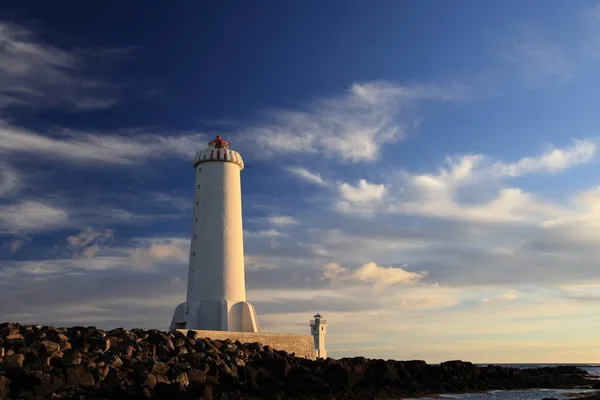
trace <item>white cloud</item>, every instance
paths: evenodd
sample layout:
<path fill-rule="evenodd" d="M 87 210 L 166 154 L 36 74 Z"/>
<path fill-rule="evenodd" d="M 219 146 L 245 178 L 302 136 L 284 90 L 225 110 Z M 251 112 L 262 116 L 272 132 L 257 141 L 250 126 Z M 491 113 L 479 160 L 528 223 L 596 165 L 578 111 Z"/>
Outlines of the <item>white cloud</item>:
<path fill-rule="evenodd" d="M 74 258 L 82 258 L 89 259 L 94 258 L 101 249 L 112 241 L 114 232 L 109 229 L 95 229 L 89 226 L 77 234 L 70 236 L 67 239 L 68 246 L 72 253 Z"/>
<path fill-rule="evenodd" d="M 364 179 L 360 179 L 357 186 L 344 182 L 338 184 L 339 198 L 334 207 L 340 212 L 345 213 L 368 214 L 375 212 L 378 207 L 383 203 L 387 190 L 385 185 L 370 183 Z"/>
<path fill-rule="evenodd" d="M 347 183 L 340 183 L 339 188 L 340 194 L 342 199 L 353 203 L 365 203 L 381 199 L 384 195 L 386 191 L 385 185 L 381 184 L 375 184 L 367 182 L 365 179 L 360 179 L 357 186 L 353 186 Z"/>
<path fill-rule="evenodd" d="M 480 167 L 485 157 L 481 155 L 466 154 L 461 156 L 449 157 L 445 160 L 449 168 L 439 168 L 437 175 L 432 175 L 428 174 L 415 176 L 414 180 L 417 185 L 432 188 L 445 188 L 457 186 L 463 183 L 469 182 L 477 177 L 473 175 L 477 168 Z"/>
<path fill-rule="evenodd" d="M 281 216 L 273 216 L 267 217 L 267 221 L 272 224 L 278 226 L 286 226 L 293 225 L 297 224 L 297 221 L 293 217 L 280 215 Z"/>
<path fill-rule="evenodd" d="M 0 108 L 15 106 L 24 106 L 37 108 L 46 107 L 59 107 L 83 110 L 109 108 L 118 101 L 111 93 L 111 85 L 103 80 L 87 77 L 87 68 L 94 65 L 85 55 L 91 52 L 63 49 L 43 43 L 33 32 L 17 24 L 1 22 L 0 27 L 0 90 Z"/>
<path fill-rule="evenodd" d="M 137 268 L 149 268 L 158 263 L 168 261 L 177 261 L 183 263 L 189 260 L 189 250 L 190 242 L 189 238 L 139 238 L 134 240 L 135 246 L 129 250 L 129 258 L 131 265 Z"/>
<path fill-rule="evenodd" d="M 414 106 L 422 101 L 446 101 L 464 98 L 468 92 L 468 87 L 457 85 L 444 87 L 431 85 L 413 86 L 403 86 L 383 81 L 353 84 L 347 92 L 337 97 L 316 100 L 306 111 L 277 110 L 270 114 L 270 122 L 252 127 L 245 132 L 248 140 L 257 141 L 262 151 L 269 150 L 274 154 L 290 153 L 305 154 L 321 154 L 329 158 L 334 158 L 347 162 L 370 162 L 379 158 L 381 145 L 396 142 L 403 139 L 408 128 L 415 123 Z"/>
<path fill-rule="evenodd" d="M 405 172 L 401 174 L 401 182 L 392 178 L 388 184 L 374 185 L 362 179 L 357 188 L 347 183 L 341 183 L 337 206 L 338 211 L 346 213 L 386 213 L 423 216 L 433 218 L 499 223 L 518 222 L 539 224 L 566 219 L 571 221 L 574 215 L 572 210 L 515 187 L 500 188 L 496 193 L 490 193 L 490 183 L 500 187 L 503 179 L 538 173 L 557 173 L 592 161 L 596 150 L 596 145 L 589 141 L 575 141 L 572 146 L 562 149 L 552 149 L 537 156 L 523 158 L 513 163 L 498 162 L 491 164 L 486 156 L 470 154 L 446 158 L 446 166 L 442 167 L 434 174 L 412 174 Z M 468 202 L 458 201 L 457 197 L 467 189 L 475 194 L 475 199 Z M 476 190 L 479 184 L 487 185 L 485 192 Z"/>
<path fill-rule="evenodd" d="M 561 213 L 556 213 L 543 222 L 542 226 L 548 230 L 559 230 L 573 240 L 583 243 L 596 243 L 600 238 L 600 185 L 592 188 L 586 189 L 576 194 L 570 198 L 570 204 L 564 207 L 565 211 Z"/>
<path fill-rule="evenodd" d="M 493 223 L 522 222 L 541 223 L 552 216 L 565 215 L 566 211 L 561 207 L 517 188 L 506 188 L 500 190 L 492 200 L 477 204 L 464 205 L 450 199 L 420 203 L 421 202 L 408 202 L 390 206 L 389 211 L 405 214 L 447 219 L 454 219 L 468 221 Z"/>
<path fill-rule="evenodd" d="M 39 155 L 68 161 L 96 163 L 123 164 L 135 164 L 150 158 L 154 158 L 169 154 L 184 157 L 192 157 L 202 143 L 206 141 L 206 136 L 202 134 L 190 134 L 174 136 L 164 136 L 143 132 L 124 132 L 120 134 L 94 133 L 71 131 L 61 131 L 52 136 L 45 136 L 35 132 L 12 126 L 5 122 L 0 121 L 0 154 L 15 154 L 22 153 Z"/>
<path fill-rule="evenodd" d="M 15 169 L 11 166 L 5 163 L 0 163 L 0 197 L 4 197 L 15 193 L 18 189 L 21 184 L 21 179 L 19 175 Z"/>
<path fill-rule="evenodd" d="M 268 229 L 270 230 L 254 231 L 244 231 L 244 236 L 249 237 L 275 237 L 286 236 L 286 235 L 275 229 Z"/>
<path fill-rule="evenodd" d="M 318 185 L 325 186 L 325 183 L 320 174 L 313 173 L 304 168 L 300 167 L 291 167 L 286 170 L 294 175 L 307 182 Z"/>
<path fill-rule="evenodd" d="M 422 279 L 427 273 L 416 273 L 407 271 L 399 267 L 387 267 L 379 266 L 373 262 L 369 262 L 354 270 L 347 269 L 335 263 L 330 263 L 326 265 L 324 269 L 323 278 L 331 281 L 354 282 L 372 284 L 379 286 L 384 286 L 402 284 L 412 284 Z"/>
<path fill-rule="evenodd" d="M 519 298 L 519 291 L 517 290 L 510 290 L 502 294 L 495 297 L 488 297 L 482 298 L 480 302 L 484 304 L 490 304 L 500 302 L 513 301 Z"/>
<path fill-rule="evenodd" d="M 148 251 L 149 255 L 153 258 L 160 259 L 179 259 L 181 260 L 186 258 L 187 254 L 184 246 L 183 248 L 176 245 L 170 244 L 152 244 Z"/>
<path fill-rule="evenodd" d="M 39 260 L 9 261 L 0 267 L 0 277 L 9 278 L 17 275 L 36 276 L 50 276 L 82 273 L 84 271 L 94 271 L 117 270 L 127 271 L 146 270 L 166 265 L 183 267 L 187 263 L 189 254 L 189 239 L 164 237 L 160 238 L 140 238 L 132 239 L 127 245 L 111 246 L 113 234 L 110 230 L 98 230 L 89 228 L 77 234 L 67 238 L 67 249 L 74 253 L 74 257 L 68 258 L 51 258 Z M 57 250 L 62 248 L 56 245 Z"/>
<path fill-rule="evenodd" d="M 7 205 L 0 205 L 0 233 L 11 233 L 34 232 L 41 231 L 63 226 L 68 219 L 68 215 L 66 210 L 47 204 L 37 201 L 28 200 L 18 203 Z"/>
<path fill-rule="evenodd" d="M 572 146 L 564 149 L 551 149 L 542 155 L 535 157 L 525 157 L 515 163 L 509 164 L 498 162 L 491 167 L 492 173 L 499 176 L 508 176 L 512 177 L 541 172 L 554 173 L 560 172 L 578 165 L 588 163 L 593 160 L 597 149 L 595 143 L 585 140 L 575 140 Z"/>

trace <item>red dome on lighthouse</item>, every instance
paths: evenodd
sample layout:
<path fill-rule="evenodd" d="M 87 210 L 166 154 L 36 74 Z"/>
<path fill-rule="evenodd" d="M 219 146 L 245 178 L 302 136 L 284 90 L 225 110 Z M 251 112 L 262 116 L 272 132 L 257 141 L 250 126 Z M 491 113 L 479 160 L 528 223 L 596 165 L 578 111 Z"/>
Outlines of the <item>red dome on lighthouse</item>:
<path fill-rule="evenodd" d="M 221 136 L 217 135 L 215 139 L 210 142 L 208 144 L 210 148 L 215 148 L 219 149 L 224 148 L 226 149 L 229 148 L 230 142 L 225 141 Z"/>

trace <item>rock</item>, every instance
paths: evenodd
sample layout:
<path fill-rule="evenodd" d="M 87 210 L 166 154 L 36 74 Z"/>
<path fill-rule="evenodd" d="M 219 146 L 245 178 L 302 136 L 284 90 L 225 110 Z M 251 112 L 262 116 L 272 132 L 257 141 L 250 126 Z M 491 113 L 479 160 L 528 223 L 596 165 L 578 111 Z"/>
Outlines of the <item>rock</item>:
<path fill-rule="evenodd" d="M 36 396 L 44 397 L 49 395 L 53 393 L 63 387 L 65 383 L 65 379 L 61 372 L 57 370 L 44 374 L 39 378 L 39 383 L 33 387 Z"/>
<path fill-rule="evenodd" d="M 196 331 L 192 330 L 188 330 L 186 334 L 187 337 L 193 340 L 194 340 L 198 339 L 199 335 L 200 334 Z"/>
<path fill-rule="evenodd" d="M 197 352 L 203 352 L 206 350 L 207 346 L 206 340 L 202 338 L 198 338 L 200 339 L 197 339 L 194 347 Z"/>
<path fill-rule="evenodd" d="M 5 323 L 0 324 L 0 336 L 5 337 L 12 335 L 19 334 L 20 331 L 18 325 L 10 322 L 7 322 Z"/>
<path fill-rule="evenodd" d="M 175 346 L 172 340 L 171 339 L 167 339 L 165 343 L 165 346 L 171 351 L 175 349 Z"/>
<path fill-rule="evenodd" d="M 278 379 L 274 373 L 264 368 L 260 367 L 255 369 L 246 367 L 248 374 L 249 381 L 250 385 L 259 389 L 263 395 L 281 395 L 285 392 L 285 387 L 283 383 Z"/>
<path fill-rule="evenodd" d="M 138 362 L 135 358 L 127 356 L 128 355 L 123 355 L 120 357 L 122 361 L 124 367 L 129 368 L 134 368 L 132 367 L 136 364 L 138 364 Z"/>
<path fill-rule="evenodd" d="M 174 356 L 182 355 L 188 353 L 188 350 L 183 346 L 179 346 L 175 348 L 176 349 L 172 352 Z"/>
<path fill-rule="evenodd" d="M 107 339 L 109 343 L 110 347 L 118 347 L 119 343 L 119 338 L 114 336 L 108 336 Z"/>
<path fill-rule="evenodd" d="M 123 362 L 120 357 L 110 354 L 112 355 L 104 355 L 103 360 L 106 364 L 114 366 L 116 368 L 122 367 L 123 366 Z"/>
<path fill-rule="evenodd" d="M 200 393 L 200 398 L 206 400 L 213 400 L 213 391 L 211 386 L 206 386 L 205 384 L 202 388 L 201 395 Z"/>
<path fill-rule="evenodd" d="M 185 386 L 180 382 L 174 382 L 169 384 L 160 382 L 155 386 L 154 391 L 158 394 L 164 396 L 176 396 L 184 392 L 185 392 Z"/>
<path fill-rule="evenodd" d="M 103 368 L 105 368 L 108 370 L 103 380 L 102 381 L 102 387 L 108 388 L 109 389 L 116 388 L 121 386 L 121 376 L 119 372 L 116 368 L 109 366 L 107 366 Z"/>
<path fill-rule="evenodd" d="M 77 350 L 69 349 L 64 352 L 63 359 L 65 363 L 65 365 L 69 366 L 72 365 L 78 365 L 82 363 L 82 357 L 81 352 Z"/>
<path fill-rule="evenodd" d="M 89 340 L 89 349 L 90 351 L 99 350 L 103 352 L 107 351 L 110 347 L 110 342 L 111 341 L 106 338 L 102 337 L 95 337 Z"/>
<path fill-rule="evenodd" d="M 50 354 L 61 351 L 60 350 L 60 344 L 54 342 L 49 340 L 45 340 L 41 341 L 41 346 L 43 350 L 44 350 L 46 354 Z"/>
<path fill-rule="evenodd" d="M 149 372 L 153 374 L 165 374 L 169 370 L 169 366 L 166 363 L 157 361 L 151 361 L 148 366 L 149 368 Z"/>
<path fill-rule="evenodd" d="M 136 352 L 134 347 L 130 345 L 124 345 L 126 346 L 122 346 L 118 349 L 122 352 L 121 353 L 125 354 L 129 357 L 132 357 L 134 354 Z"/>
<path fill-rule="evenodd" d="M 66 384 L 71 387 L 84 386 L 91 386 L 95 385 L 95 381 L 92 375 L 87 372 L 87 368 L 82 365 L 76 365 L 65 368 L 65 372 Z"/>
<path fill-rule="evenodd" d="M 6 376 L 0 375 L 0 399 L 3 399 L 8 398 L 9 388 L 9 386 L 11 382 Z"/>
<path fill-rule="evenodd" d="M 26 357 L 22 354 L 13 354 L 11 355 L 6 355 L 3 359 L 2 368 L 7 371 L 18 368 L 21 368 Z"/>
<path fill-rule="evenodd" d="M 170 384 L 171 382 L 165 375 L 159 374 L 152 374 L 155 376 L 157 383 L 163 383 Z"/>
<path fill-rule="evenodd" d="M 98 378 L 97 380 L 101 381 L 105 379 L 108 374 L 110 367 L 108 366 L 97 366 L 93 369 L 96 374 Z"/>
<path fill-rule="evenodd" d="M 22 334 L 11 334 L 11 335 L 7 335 L 3 340 L 5 346 L 11 347 L 15 349 L 26 347 L 26 343 Z"/>
<path fill-rule="evenodd" d="M 63 358 L 57 357 L 50 357 L 49 365 L 53 367 L 54 368 L 63 368 L 67 365 L 66 364 Z"/>
<path fill-rule="evenodd" d="M 286 382 L 287 386 L 297 392 L 303 394 L 326 394 L 330 392 L 329 384 L 323 379 L 303 371 L 292 371 L 288 376 Z"/>
<path fill-rule="evenodd" d="M 165 345 L 160 345 L 156 347 L 156 356 L 160 358 L 164 358 L 168 357 L 171 352 L 171 349 Z"/>
<path fill-rule="evenodd" d="M 16 331 L 15 333 L 11 333 L 3 337 L 5 342 L 12 340 L 24 340 L 24 336 L 19 333 Z"/>
<path fill-rule="evenodd" d="M 185 386 L 189 385 L 188 375 L 184 372 L 179 372 L 175 374 L 171 380 L 173 382 L 179 382 L 183 384 Z"/>
<path fill-rule="evenodd" d="M 190 382 L 196 382 L 201 384 L 205 384 L 206 380 L 206 374 L 202 370 L 195 368 L 193 368 L 188 371 L 188 378 Z"/>
<path fill-rule="evenodd" d="M 173 364 L 169 367 L 178 371 L 188 372 L 191 368 L 191 367 L 188 363 L 184 362 L 177 362 Z"/>
<path fill-rule="evenodd" d="M 51 357 L 58 358 L 62 358 L 64 355 L 64 353 L 60 351 L 56 351 L 48 355 Z"/>
<path fill-rule="evenodd" d="M 61 340 L 58 342 L 60 346 L 60 350 L 63 351 L 68 350 L 72 348 L 72 346 L 69 341 Z"/>
<path fill-rule="evenodd" d="M 142 385 L 148 387 L 149 389 L 153 389 L 157 383 L 158 382 L 156 376 L 155 376 L 152 374 L 146 374 L 142 382 Z"/>

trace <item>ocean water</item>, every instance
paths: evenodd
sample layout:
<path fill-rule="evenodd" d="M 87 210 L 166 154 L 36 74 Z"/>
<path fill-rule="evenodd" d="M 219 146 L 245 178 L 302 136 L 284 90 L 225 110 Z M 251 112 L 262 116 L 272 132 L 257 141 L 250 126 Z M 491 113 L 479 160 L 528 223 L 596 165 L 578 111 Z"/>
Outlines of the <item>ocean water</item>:
<path fill-rule="evenodd" d="M 433 397 L 422 397 L 418 400 L 442 400 L 446 399 L 451 400 L 540 400 L 544 398 L 555 398 L 561 400 L 575 399 L 580 396 L 593 394 L 600 391 L 592 389 L 541 389 L 517 390 L 502 391 L 500 390 L 480 393 L 464 394 L 445 394 Z M 477 364 L 481 366 L 497 365 L 514 368 L 525 369 L 543 367 L 550 367 L 562 365 L 571 365 L 576 366 L 586 371 L 591 375 L 597 375 L 600 380 L 600 365 L 596 364 Z"/>
<path fill-rule="evenodd" d="M 580 396 L 592 394 L 599 391 L 590 389 L 532 389 L 528 390 L 494 391 L 481 393 L 463 394 L 445 394 L 433 397 L 422 397 L 417 400 L 442 400 L 446 399 L 465 400 L 541 400 L 544 398 L 555 398 L 561 400 L 573 400 Z"/>
<path fill-rule="evenodd" d="M 586 371 L 592 375 L 596 375 L 600 376 L 600 364 L 577 364 L 572 364 L 476 364 L 480 366 L 495 365 L 514 368 L 525 369 L 544 367 L 567 366 L 575 366 L 580 368 Z"/>

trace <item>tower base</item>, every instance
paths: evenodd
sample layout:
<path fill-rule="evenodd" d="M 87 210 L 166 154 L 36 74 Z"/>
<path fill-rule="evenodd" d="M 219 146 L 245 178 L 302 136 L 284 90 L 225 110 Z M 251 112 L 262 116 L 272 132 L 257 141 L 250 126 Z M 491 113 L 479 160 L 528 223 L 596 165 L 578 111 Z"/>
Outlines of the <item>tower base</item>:
<path fill-rule="evenodd" d="M 180 304 L 176 307 L 170 327 L 170 331 L 181 329 L 246 332 L 260 332 L 255 310 L 251 304 L 245 301 L 239 302 L 216 300 L 199 300 L 194 302 Z"/>

